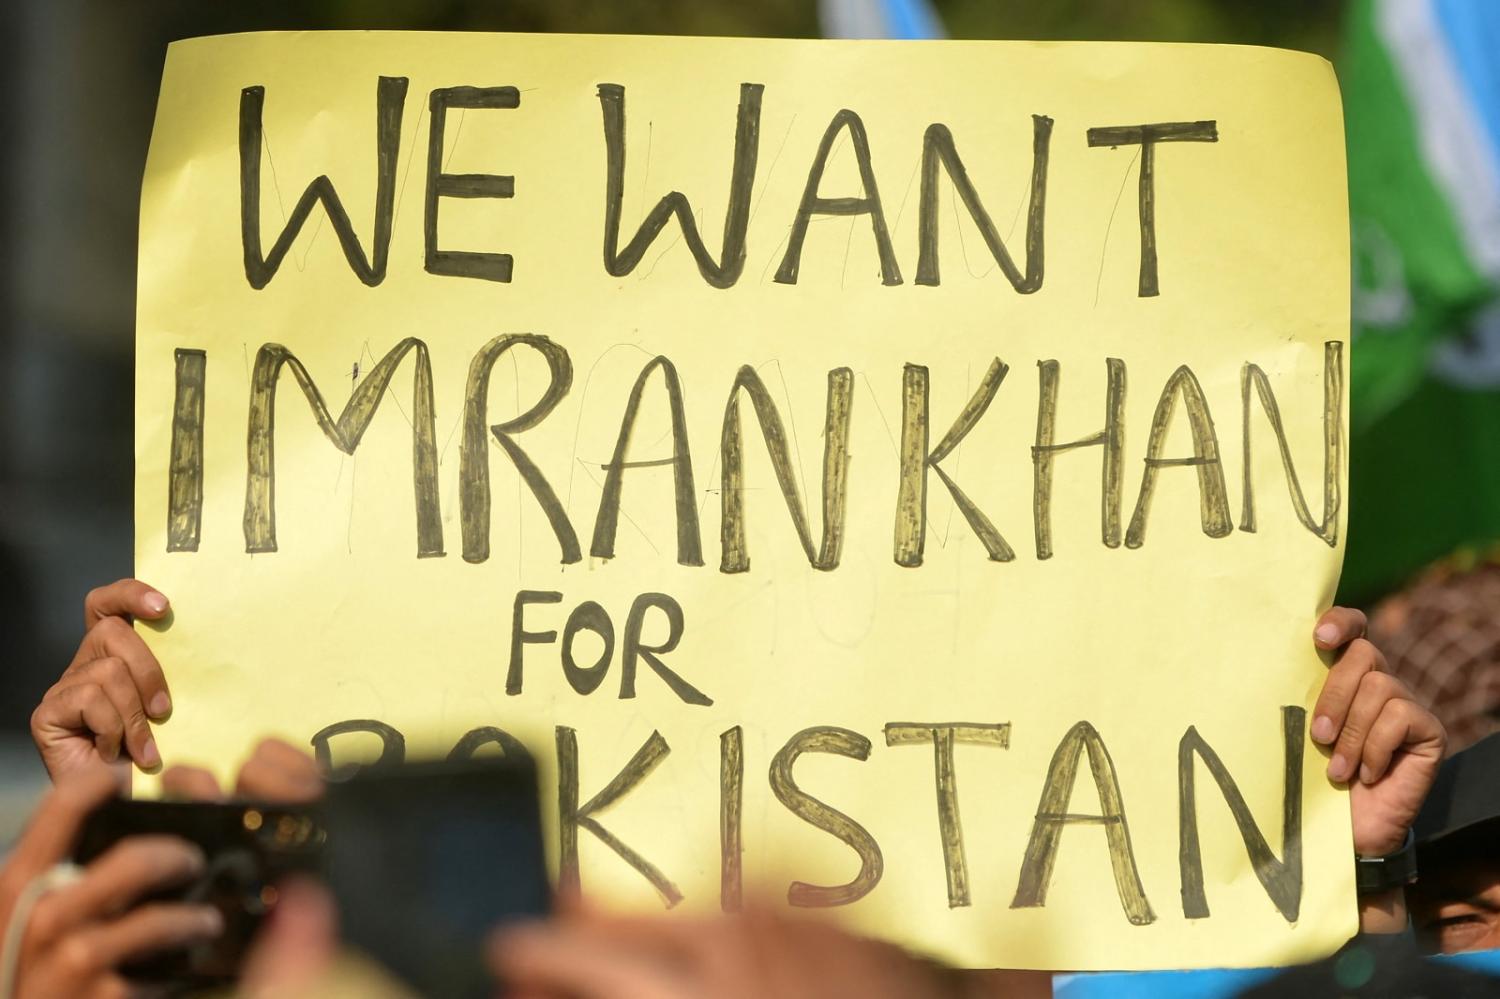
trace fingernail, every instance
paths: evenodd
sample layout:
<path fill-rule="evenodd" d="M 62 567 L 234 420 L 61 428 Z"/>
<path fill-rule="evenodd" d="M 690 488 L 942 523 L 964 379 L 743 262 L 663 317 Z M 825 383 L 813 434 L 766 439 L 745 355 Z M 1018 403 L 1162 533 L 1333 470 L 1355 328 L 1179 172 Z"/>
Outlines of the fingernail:
<path fill-rule="evenodd" d="M 1322 624 L 1317 627 L 1315 631 L 1315 640 L 1319 643 L 1326 646 L 1331 646 L 1335 644 L 1339 637 L 1339 630 L 1334 624 Z"/>
<path fill-rule="evenodd" d="M 1326 744 L 1332 742 L 1336 734 L 1332 720 L 1328 716 L 1318 715 L 1311 726 L 1310 732 L 1314 741 Z"/>
<path fill-rule="evenodd" d="M 1349 763 L 1342 755 L 1334 754 L 1331 759 L 1328 766 L 1327 771 L 1329 777 L 1336 782 L 1341 782 L 1347 779 Z"/>
<path fill-rule="evenodd" d="M 142 749 L 141 758 L 139 762 L 143 768 L 152 768 L 158 766 L 161 762 L 160 754 L 154 739 L 148 739 Z"/>
<path fill-rule="evenodd" d="M 1371 767 L 1367 764 L 1361 764 L 1360 771 L 1360 781 L 1366 784 L 1371 784 L 1374 780 L 1374 773 Z"/>
<path fill-rule="evenodd" d="M 149 712 L 153 718 L 161 719 L 167 716 L 171 709 L 171 701 L 166 692 L 159 692 L 152 699 L 148 707 Z M 1316 729 L 1316 722 L 1314 728 Z"/>
<path fill-rule="evenodd" d="M 143 598 L 143 603 L 147 610 L 154 615 L 160 615 L 166 612 L 168 605 L 168 600 L 164 595 L 156 591 L 152 590 L 147 592 Z"/>

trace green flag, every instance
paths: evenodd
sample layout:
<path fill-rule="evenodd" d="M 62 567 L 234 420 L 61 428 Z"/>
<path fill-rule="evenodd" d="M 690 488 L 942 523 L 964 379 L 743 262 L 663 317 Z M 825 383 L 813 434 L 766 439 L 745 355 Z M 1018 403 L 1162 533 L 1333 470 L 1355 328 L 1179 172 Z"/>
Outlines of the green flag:
<path fill-rule="evenodd" d="M 1351 214 L 1355 246 L 1354 346 L 1351 357 L 1352 417 L 1350 531 L 1343 590 L 1349 600 L 1371 597 L 1457 547 L 1500 540 L 1500 149 L 1500 5 L 1487 0 L 1359 0 L 1351 6 L 1342 72 L 1349 154 Z"/>

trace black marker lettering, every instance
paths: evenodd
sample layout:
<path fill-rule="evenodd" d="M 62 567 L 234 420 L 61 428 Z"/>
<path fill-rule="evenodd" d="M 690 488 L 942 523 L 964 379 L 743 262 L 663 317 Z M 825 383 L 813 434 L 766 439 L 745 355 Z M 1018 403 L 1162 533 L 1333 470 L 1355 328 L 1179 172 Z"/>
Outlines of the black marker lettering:
<path fill-rule="evenodd" d="M 1090 147 L 1132 145 L 1141 145 L 1138 191 L 1138 207 L 1141 245 L 1138 286 L 1138 297 L 1151 297 L 1159 294 L 1154 204 L 1154 163 L 1156 143 L 1185 141 L 1218 142 L 1216 120 L 1191 122 L 1178 122 L 1092 128 L 1086 133 Z"/>
<path fill-rule="evenodd" d="M 310 740 L 318 767 L 333 780 L 347 779 L 363 769 L 380 770 L 398 766 L 405 761 L 405 738 L 398 730 L 383 722 L 371 719 L 358 719 L 340 722 L 329 725 L 315 733 Z M 381 753 L 374 762 L 367 764 L 344 764 L 335 766 L 332 759 L 331 744 L 334 737 L 355 733 L 376 735 L 381 743 Z"/>
<path fill-rule="evenodd" d="M 761 100 L 764 87 L 759 84 L 741 84 L 729 195 L 720 259 L 715 261 L 706 248 L 686 196 L 674 190 L 657 203 L 625 249 L 619 249 L 625 161 L 625 91 L 619 84 L 601 84 L 598 88 L 606 146 L 607 185 L 604 236 L 604 267 L 611 276 L 622 277 L 632 272 L 673 214 L 677 217 L 685 241 L 703 278 L 714 288 L 731 288 L 743 272 L 746 255 L 746 237 L 758 152 Z"/>
<path fill-rule="evenodd" d="M 505 687 L 507 695 L 519 695 L 523 688 L 523 647 L 527 644 L 554 644 L 558 638 L 556 630 L 534 632 L 525 630 L 523 621 L 524 607 L 530 604 L 556 604 L 562 600 L 562 593 L 555 591 L 540 591 L 522 590 L 516 594 L 513 603 L 510 650 L 510 656 Z"/>
<path fill-rule="evenodd" d="M 474 109 L 513 109 L 519 107 L 520 93 L 514 86 L 481 88 L 464 86 L 432 90 L 429 100 L 431 118 L 425 195 L 424 238 L 425 270 L 430 274 L 508 282 L 512 279 L 512 256 L 504 253 L 445 250 L 438 248 L 439 198 L 512 198 L 514 193 L 514 177 L 506 175 L 478 174 L 447 174 L 442 170 L 446 113 L 449 108 Z"/>
<path fill-rule="evenodd" d="M 437 455 L 431 366 L 426 345 L 415 338 L 405 338 L 384 356 L 355 389 L 336 422 L 305 366 L 284 346 L 269 342 L 257 352 L 252 378 L 247 446 L 248 466 L 243 526 L 247 553 L 264 553 L 277 551 L 275 504 L 275 428 L 277 388 L 282 367 L 290 367 L 325 436 L 343 453 L 352 456 L 375 414 L 398 365 L 408 353 L 415 353 L 411 422 L 413 437 L 413 470 L 419 558 L 444 556 L 437 478 Z"/>
<path fill-rule="evenodd" d="M 769 774 L 770 785 L 777 798 L 787 809 L 807 823 L 831 834 L 849 846 L 860 857 L 860 870 L 852 881 L 838 886 L 823 886 L 794 881 L 788 889 L 788 904 L 804 907 L 829 907 L 850 904 L 868 894 L 879 882 L 883 873 L 883 857 L 878 844 L 865 828 L 853 819 L 801 790 L 793 776 L 794 763 L 805 752 L 833 753 L 860 761 L 867 760 L 871 747 L 869 740 L 856 732 L 836 727 L 815 727 L 803 730 L 792 737 L 773 759 Z"/>
<path fill-rule="evenodd" d="M 1214 423 L 1201 386 L 1190 368 L 1184 365 L 1176 370 L 1166 383 L 1154 414 L 1149 437 L 1141 488 L 1125 540 L 1126 548 L 1139 548 L 1144 542 L 1147 518 L 1158 472 L 1162 467 L 1189 466 L 1197 467 L 1200 501 L 1200 516 L 1203 533 L 1212 538 L 1221 538 L 1231 533 L 1233 527 Z M 1161 453 L 1179 395 L 1186 410 L 1193 443 L 1193 456 L 1178 458 L 1162 458 Z"/>
<path fill-rule="evenodd" d="M 604 467 L 606 474 L 590 550 L 591 556 L 606 559 L 614 557 L 614 546 L 620 509 L 623 472 L 629 468 L 669 465 L 673 468 L 677 532 L 677 558 L 680 565 L 703 566 L 695 492 L 680 381 L 675 367 L 667 357 L 657 356 L 644 367 L 631 391 L 612 458 Z M 672 458 L 634 461 L 625 460 L 644 390 L 652 372 L 661 369 L 670 407 L 673 445 Z"/>
<path fill-rule="evenodd" d="M 1178 756 L 1180 871 L 1184 917 L 1191 919 L 1205 918 L 1210 915 L 1205 893 L 1201 851 L 1197 825 L 1194 755 L 1202 760 L 1225 798 L 1248 853 L 1257 878 L 1287 923 L 1297 922 L 1302 891 L 1302 849 L 1301 826 L 1302 781 L 1305 709 L 1295 706 L 1282 707 L 1284 750 L 1282 829 L 1283 859 L 1278 860 L 1258 827 L 1241 792 L 1221 760 L 1193 726 L 1188 728 L 1180 743 Z"/>
<path fill-rule="evenodd" d="M 928 368 L 906 363 L 903 378 L 903 415 L 900 458 L 900 476 L 895 519 L 894 556 L 897 565 L 916 567 L 923 563 L 927 519 L 927 471 L 934 471 L 942 480 L 971 529 L 982 542 L 991 561 L 1006 562 L 1014 559 L 1013 551 L 989 519 L 938 464 L 955 450 L 986 412 L 1009 368 L 995 357 L 973 395 L 947 434 L 929 452 Z"/>
<path fill-rule="evenodd" d="M 1052 758 L 1029 839 L 1012 908 L 1039 907 L 1045 905 L 1047 891 L 1054 869 L 1062 831 L 1069 825 L 1086 824 L 1103 825 L 1118 895 L 1128 920 L 1135 925 L 1147 925 L 1156 920 L 1141 883 L 1131 843 L 1122 796 L 1111 757 L 1097 731 L 1088 722 L 1079 722 L 1067 733 Z M 1086 749 L 1101 808 L 1101 815 L 1068 813 L 1081 755 Z"/>
<path fill-rule="evenodd" d="M 561 647 L 562 664 L 565 677 L 574 690 L 581 694 L 588 694 L 597 688 L 606 676 L 613 653 L 615 636 L 612 622 L 602 606 L 592 600 L 577 605 L 570 614 L 565 625 Z M 592 665 L 583 668 L 578 665 L 573 654 L 573 645 L 578 631 L 587 630 L 597 634 L 602 644 L 601 653 Z"/>
<path fill-rule="evenodd" d="M 890 723 L 884 726 L 887 746 L 931 744 L 933 748 L 940 838 L 942 846 L 947 887 L 947 899 L 950 909 L 972 905 L 959 804 L 954 749 L 956 743 L 994 746 L 1004 749 L 1009 747 L 1010 723 L 988 724 L 945 723 L 938 724 Z"/>
<path fill-rule="evenodd" d="M 346 210 L 327 175 L 317 177 L 302 194 L 269 254 L 262 257 L 260 222 L 260 167 L 263 144 L 264 87 L 254 86 L 241 90 L 239 117 L 239 142 L 242 236 L 244 267 L 248 283 L 256 290 L 264 288 L 275 274 L 317 202 L 322 203 L 348 263 L 362 282 L 372 287 L 384 281 L 391 233 L 402 116 L 408 83 L 407 77 L 380 77 L 377 86 L 377 183 L 372 261 L 366 257 Z"/>
<path fill-rule="evenodd" d="M 204 415 L 206 380 L 206 356 L 205 351 L 179 348 L 175 352 L 174 398 L 168 481 L 168 499 L 167 552 L 198 551 L 200 541 L 203 498 L 204 450 Z"/>
<path fill-rule="evenodd" d="M 1341 342 L 1329 341 L 1324 344 L 1324 404 L 1323 408 L 1324 448 L 1323 514 L 1321 521 L 1314 520 L 1301 487 L 1291 456 L 1278 405 L 1264 371 L 1258 366 L 1246 362 L 1241 375 L 1243 418 L 1243 504 L 1240 531 L 1252 533 L 1257 531 L 1253 489 L 1250 417 L 1252 383 L 1276 437 L 1294 509 L 1300 522 L 1331 547 L 1336 547 L 1341 499 L 1339 476 L 1342 462 L 1343 422 L 1343 367 Z"/>
<path fill-rule="evenodd" d="M 531 760 L 531 753 L 519 739 L 502 729 L 491 726 L 484 726 L 470 730 L 462 736 L 447 756 L 447 761 L 461 761 L 473 758 L 482 747 L 493 745 L 500 749 L 502 758 Z"/>
<path fill-rule="evenodd" d="M 778 283 L 797 284 L 802 248 L 813 214 L 840 216 L 869 214 L 879 257 L 883 284 L 889 286 L 902 284 L 902 280 L 888 231 L 870 159 L 868 140 L 862 121 L 855 112 L 844 108 L 835 115 L 821 139 L 790 234 L 786 253 L 774 279 Z M 824 198 L 818 194 L 821 181 L 838 132 L 848 130 L 861 179 L 864 194 L 859 197 Z"/>
<path fill-rule="evenodd" d="M 494 338 L 475 355 L 469 370 L 465 398 L 464 425 L 460 459 L 460 514 L 465 562 L 480 563 L 488 559 L 491 499 L 487 434 L 492 433 L 543 510 L 560 545 L 563 565 L 582 561 L 578 537 L 558 497 L 541 471 L 512 436 L 538 426 L 556 407 L 571 387 L 572 367 L 567 351 L 544 336 L 516 334 Z M 551 376 L 546 390 L 533 408 L 506 422 L 486 428 L 489 384 L 494 365 L 507 350 L 516 345 L 528 346 L 543 355 Z"/>
<path fill-rule="evenodd" d="M 742 830 L 744 762 L 743 757 L 743 729 L 736 726 L 720 734 L 720 814 L 721 910 L 727 912 L 739 912 L 743 904 L 743 843 Z"/>
<path fill-rule="evenodd" d="M 1051 507 L 1054 460 L 1057 454 L 1082 447 L 1099 446 L 1103 447 L 1103 464 L 1101 498 L 1101 531 L 1103 543 L 1113 549 L 1120 545 L 1126 368 L 1121 359 L 1108 358 L 1105 426 L 1100 432 L 1088 437 L 1064 443 L 1054 443 L 1060 367 L 1056 360 L 1038 361 L 1040 387 L 1036 439 L 1032 452 L 1034 467 L 1033 509 L 1037 559 L 1049 559 L 1053 554 L 1051 527 Z"/>
<path fill-rule="evenodd" d="M 740 368 L 727 403 L 721 435 L 722 470 L 721 481 L 721 573 L 747 572 L 751 564 L 746 545 L 743 456 L 738 400 L 742 389 L 748 394 L 781 491 L 807 559 L 814 569 L 830 571 L 838 566 L 842 550 L 849 458 L 848 443 L 853 392 L 853 371 L 848 368 L 836 368 L 828 372 L 822 486 L 822 537 L 815 551 L 804 505 L 798 490 L 787 435 L 774 401 L 754 368 L 748 365 Z"/>
<path fill-rule="evenodd" d="M 577 895 L 580 885 L 578 850 L 578 829 L 587 829 L 651 883 L 670 909 L 684 898 L 676 885 L 651 863 L 602 826 L 594 816 L 619 800 L 650 774 L 670 752 L 670 746 L 656 730 L 615 777 L 583 806 L 579 806 L 579 768 L 576 731 L 572 728 L 557 726 L 555 732 L 559 773 L 559 889 Z"/>
<path fill-rule="evenodd" d="M 1049 116 L 1033 115 L 1033 163 L 1026 233 L 1027 267 L 1023 277 L 1012 260 L 990 216 L 983 206 L 958 154 L 950 130 L 941 123 L 930 124 L 924 136 L 919 227 L 919 257 L 916 284 L 933 286 L 940 284 L 938 240 L 939 216 L 938 168 L 941 163 L 957 193 L 982 235 L 991 254 L 1007 279 L 1018 293 L 1029 294 L 1041 289 L 1044 275 L 1044 227 L 1049 148 L 1053 122 Z"/>
<path fill-rule="evenodd" d="M 633 602 L 627 620 L 622 655 L 621 699 L 630 699 L 636 697 L 635 682 L 638 658 L 643 660 L 668 686 L 685 703 L 701 706 L 712 705 L 713 701 L 664 664 L 658 656 L 671 652 L 678 644 L 683 634 L 684 616 L 680 604 L 669 596 L 659 593 L 642 593 Z M 669 631 L 667 637 L 658 644 L 650 646 L 642 644 L 641 633 L 647 611 L 653 608 L 660 610 L 666 615 Z"/>

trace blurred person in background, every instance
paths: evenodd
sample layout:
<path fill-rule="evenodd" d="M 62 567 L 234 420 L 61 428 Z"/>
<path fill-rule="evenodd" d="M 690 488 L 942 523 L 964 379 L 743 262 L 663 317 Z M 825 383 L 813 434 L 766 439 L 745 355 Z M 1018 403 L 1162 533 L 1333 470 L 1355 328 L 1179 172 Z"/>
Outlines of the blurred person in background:
<path fill-rule="evenodd" d="M 1428 569 L 1411 584 L 1379 602 L 1371 614 L 1371 638 L 1386 654 L 1392 673 L 1407 683 L 1415 696 L 1439 717 L 1449 734 L 1449 753 L 1456 753 L 1500 729 L 1500 565 L 1493 554 L 1462 552 Z"/>
<path fill-rule="evenodd" d="M 1488 737 L 1447 759 L 1416 824 L 1419 877 L 1408 893 L 1414 927 L 1423 949 L 1447 954 L 1500 948 L 1500 733 Z"/>

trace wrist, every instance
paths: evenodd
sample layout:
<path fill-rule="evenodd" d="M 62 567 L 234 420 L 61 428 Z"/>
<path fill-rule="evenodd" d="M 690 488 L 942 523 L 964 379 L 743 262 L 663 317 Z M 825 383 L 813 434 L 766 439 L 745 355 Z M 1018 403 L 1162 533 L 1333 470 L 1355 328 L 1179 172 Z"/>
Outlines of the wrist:
<path fill-rule="evenodd" d="M 1379 858 L 1400 852 L 1406 843 L 1411 831 L 1407 830 L 1397 834 L 1393 838 L 1390 834 L 1362 842 L 1356 841 L 1354 845 L 1356 857 L 1361 858 Z"/>
<path fill-rule="evenodd" d="M 1409 922 L 1404 889 L 1396 888 L 1384 892 L 1360 895 L 1360 931 L 1365 934 L 1382 935 L 1393 935 L 1407 932 Z"/>
<path fill-rule="evenodd" d="M 1365 848 L 1356 850 L 1356 883 L 1360 904 L 1360 928 L 1362 933 L 1387 935 L 1405 933 L 1409 922 L 1405 898 L 1405 887 L 1417 878 L 1414 834 L 1407 828 L 1400 843 L 1393 845 L 1380 841 L 1360 845 Z"/>

